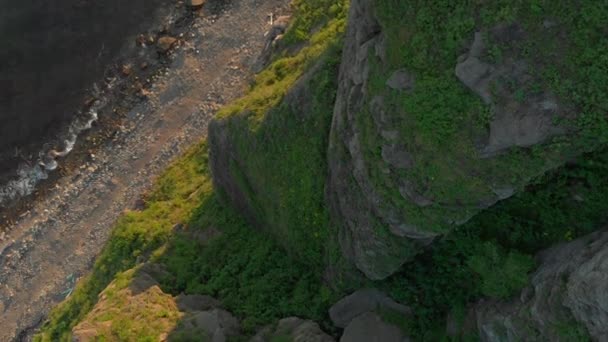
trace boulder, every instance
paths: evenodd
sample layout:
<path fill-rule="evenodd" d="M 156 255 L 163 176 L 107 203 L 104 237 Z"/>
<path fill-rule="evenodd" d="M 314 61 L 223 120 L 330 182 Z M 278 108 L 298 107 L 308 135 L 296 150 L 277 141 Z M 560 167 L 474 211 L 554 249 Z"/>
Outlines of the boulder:
<path fill-rule="evenodd" d="M 176 303 L 180 311 L 185 311 L 183 312 L 203 311 L 222 307 L 221 306 L 221 302 L 213 297 L 204 295 L 189 295 L 181 294 L 175 298 Z"/>
<path fill-rule="evenodd" d="M 371 312 L 367 312 L 353 319 L 346 328 L 339 342 L 407 342 L 411 340 L 396 326 L 384 322 L 378 314 Z"/>
<path fill-rule="evenodd" d="M 187 2 L 188 6 L 196 8 L 203 6 L 206 0 L 187 0 Z"/>
<path fill-rule="evenodd" d="M 342 299 L 332 306 L 329 311 L 330 318 L 336 327 L 344 328 L 355 318 L 367 312 L 378 311 L 385 311 L 389 310 L 403 315 L 407 315 L 411 314 L 411 309 L 403 305 L 396 302 L 380 291 L 376 289 L 361 289 Z"/>
<path fill-rule="evenodd" d="M 482 341 L 518 341 L 541 340 L 549 341 L 572 340 L 585 340 L 608 341 L 608 231 L 604 230 L 581 238 L 571 242 L 553 247 L 539 254 L 540 266 L 531 278 L 531 285 L 522 291 L 520 297 L 507 302 L 481 301 L 472 308 L 475 327 Z"/>
<path fill-rule="evenodd" d="M 166 53 L 173 48 L 173 47 L 177 42 L 177 38 L 176 38 L 169 36 L 163 36 L 158 39 L 157 43 L 157 47 L 158 51 L 162 53 Z"/>
<path fill-rule="evenodd" d="M 278 340 L 280 338 L 295 342 L 334 342 L 333 338 L 321 330 L 318 324 L 312 321 L 303 319 L 296 317 L 291 317 L 280 320 L 275 330 L 270 327 L 266 327 L 260 330 L 251 340 L 251 342 L 266 342 Z"/>
<path fill-rule="evenodd" d="M 238 335 L 240 327 L 237 319 L 228 312 L 221 309 L 214 309 L 209 311 L 194 312 L 182 321 L 176 333 L 187 336 L 205 335 L 203 336 L 199 336 L 202 340 L 214 342 L 225 342 L 228 337 Z"/>

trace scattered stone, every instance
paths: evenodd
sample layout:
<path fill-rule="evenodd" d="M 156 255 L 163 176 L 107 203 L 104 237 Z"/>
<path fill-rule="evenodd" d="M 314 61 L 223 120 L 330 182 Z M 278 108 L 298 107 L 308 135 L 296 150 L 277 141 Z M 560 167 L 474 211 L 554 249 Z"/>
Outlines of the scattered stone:
<path fill-rule="evenodd" d="M 157 47 L 158 51 L 162 53 L 166 53 L 177 43 L 177 39 L 173 37 L 169 36 L 164 36 L 160 38 L 159 38 L 157 43 Z"/>
<path fill-rule="evenodd" d="M 96 98 L 91 96 L 89 96 L 85 99 L 84 104 L 84 105 L 87 109 L 88 108 L 92 107 L 96 100 Z"/>
<path fill-rule="evenodd" d="M 121 71 L 122 75 L 126 77 L 127 76 L 131 75 L 133 70 L 132 64 L 126 64 L 121 67 Z"/>

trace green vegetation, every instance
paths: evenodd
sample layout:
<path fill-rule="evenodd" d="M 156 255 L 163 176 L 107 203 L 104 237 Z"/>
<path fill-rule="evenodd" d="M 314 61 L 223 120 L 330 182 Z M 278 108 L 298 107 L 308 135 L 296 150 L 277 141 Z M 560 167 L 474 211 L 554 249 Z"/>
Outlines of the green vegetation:
<path fill-rule="evenodd" d="M 192 149 L 170 167 L 157 181 L 157 185 L 147 198 L 148 206 L 146 210 L 129 212 L 120 218 L 113 229 L 109 240 L 97 260 L 90 275 L 80 280 L 73 294 L 50 313 L 48 322 L 37 337 L 37 341 L 70 341 L 70 330 L 91 310 L 98 300 L 98 295 L 119 273 L 134 267 L 139 260 L 144 260 L 150 253 L 166 243 L 171 236 L 171 229 L 178 222 L 188 221 L 194 208 L 198 207 L 201 202 L 200 194 L 211 190 L 211 180 L 206 176 L 207 152 L 205 144 L 200 144 Z"/>
<path fill-rule="evenodd" d="M 408 323 L 413 339 L 423 340 L 429 331 L 442 331 L 447 313 L 464 307 L 483 296 L 505 298 L 516 294 L 527 282 L 526 274 L 532 265 L 531 256 L 538 251 L 563 241 L 568 241 L 596 230 L 608 221 L 608 150 L 603 150 L 581 156 L 574 162 L 556 170 L 542 178 L 522 192 L 484 211 L 437 242 L 428 250 L 403 267 L 399 273 L 376 285 L 386 289 L 394 298 L 411 306 L 415 314 L 413 321 Z M 502 266 L 489 268 L 490 264 Z"/>
<path fill-rule="evenodd" d="M 407 151 L 415 151 L 413 168 L 406 171 L 396 171 L 388 174 L 370 167 L 370 177 L 387 202 L 402 211 L 410 223 L 432 231 L 447 232 L 452 222 L 465 220 L 480 210 L 478 205 L 494 197 L 494 187 L 510 185 L 517 190 L 522 189 L 530 180 L 555 167 L 562 161 L 583 151 L 591 151 L 606 144 L 608 100 L 603 96 L 608 90 L 608 74 L 606 56 L 607 39 L 600 24 L 608 18 L 608 6 L 591 3 L 573 8 L 571 1 L 535 1 L 532 7 L 529 1 L 494 1 L 482 4 L 474 1 L 409 1 L 407 5 L 397 0 L 379 0 L 374 3 L 387 40 L 386 58 L 372 56 L 368 99 L 381 95 L 392 122 L 392 128 L 400 131 L 399 142 Z M 492 114 L 490 107 L 484 104 L 454 76 L 454 68 L 459 56 L 467 51 L 474 32 L 491 28 L 498 24 L 519 24 L 526 34 L 514 46 L 494 41 L 486 33 L 485 40 L 490 47 L 490 58 L 496 61 L 507 56 L 527 60 L 533 67 L 530 84 L 512 85 L 516 100 L 522 101 L 548 87 L 558 94 L 563 105 L 575 110 L 578 118 L 563 123 L 575 132 L 570 138 L 559 138 L 532 149 L 514 148 L 502 155 L 489 159 L 479 158 L 476 144 L 485 133 Z M 357 117 L 357 126 L 360 130 L 366 163 L 371 166 L 382 162 L 381 150 L 386 141 L 378 132 L 367 103 Z M 422 209 L 401 198 L 396 185 L 405 177 L 425 198 L 438 199 L 442 202 Z M 385 82 L 395 70 L 404 69 L 415 77 L 415 88 L 407 94 L 386 88 Z M 547 29 L 551 21 L 556 27 Z"/>
<path fill-rule="evenodd" d="M 484 296 L 503 299 L 507 299 L 528 284 L 528 273 L 534 266 L 534 261 L 532 257 L 515 251 L 511 251 L 507 254 L 494 244 L 489 242 L 480 245 L 480 252 L 470 257 L 466 265 L 480 277 L 480 291 Z"/>
<path fill-rule="evenodd" d="M 295 12 L 297 13 L 292 23 L 290 28 L 286 33 L 284 37 L 284 42 L 288 44 L 292 44 L 308 40 L 311 36 L 311 32 L 315 29 L 321 27 L 329 22 L 337 19 L 341 20 L 345 20 L 345 18 L 348 6 L 348 2 L 343 0 L 338 1 L 332 0 L 294 0 L 291 5 Z"/>
<path fill-rule="evenodd" d="M 319 270 L 289 257 L 275 242 L 246 224 L 240 216 L 231 209 L 220 205 L 214 195 L 209 195 L 205 202 L 197 211 L 187 233 L 177 235 L 157 261 L 165 265 L 169 273 L 161 282 L 165 291 L 174 294 L 184 292 L 188 294 L 208 294 L 220 299 L 225 307 L 238 317 L 243 318 L 242 324 L 246 332 L 253 333 L 255 328 L 278 319 L 295 315 L 311 318 L 320 321 L 326 321 L 327 309 L 337 299 L 333 293 L 320 282 Z M 217 226 L 217 235 L 202 244 L 191 236 Z"/>
<path fill-rule="evenodd" d="M 114 281 L 102 292 L 95 311 L 91 312 L 85 319 L 89 326 L 94 326 L 99 335 L 100 339 L 122 341 L 158 341 L 158 336 L 174 328 L 183 315 L 178 309 L 173 297 L 164 293 L 156 286 L 151 286 L 138 278 L 139 267 L 125 272 L 117 274 Z M 133 285 L 139 283 L 139 287 Z"/>
<path fill-rule="evenodd" d="M 323 27 L 310 37 L 309 44 L 301 49 L 296 55 L 280 57 L 258 76 L 249 94 L 222 110 L 218 115 L 224 121 L 237 157 L 230 170 L 234 179 L 238 180 L 250 207 L 260 225 L 285 247 L 288 252 L 303 262 L 321 270 L 325 256 L 325 249 L 331 228 L 324 200 L 324 189 L 326 173 L 326 152 L 335 96 L 340 53 L 339 47 L 345 23 L 345 6 L 343 2 L 316 1 L 311 3 L 320 6 L 311 13 L 298 18 L 317 18 L 317 12 L 324 13 L 328 4 L 339 9 Z M 296 3 L 296 8 L 309 9 L 312 4 L 300 1 Z M 292 91 L 290 101 L 281 102 L 288 90 Z M 302 24 L 296 19 L 293 27 L 298 28 Z M 313 69 L 314 73 L 310 75 L 305 71 Z"/>

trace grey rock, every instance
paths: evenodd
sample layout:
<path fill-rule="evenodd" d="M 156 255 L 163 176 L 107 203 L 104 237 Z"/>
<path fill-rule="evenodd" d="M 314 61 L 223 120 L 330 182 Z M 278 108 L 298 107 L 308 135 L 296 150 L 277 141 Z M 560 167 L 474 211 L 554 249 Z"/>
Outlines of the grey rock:
<path fill-rule="evenodd" d="M 490 124 L 490 132 L 488 140 L 480 150 L 483 157 L 490 157 L 512 147 L 527 147 L 539 144 L 554 136 L 566 133 L 565 129 L 555 124 L 555 119 L 564 117 L 566 110 L 559 105 L 556 97 L 550 90 L 546 89 L 539 93 L 526 94 L 524 88 L 534 80 L 531 71 L 534 68 L 524 61 L 506 56 L 495 64 L 483 61 L 483 57 L 487 54 L 482 32 L 476 32 L 468 54 L 461 56 L 460 61 L 455 68 L 455 74 L 460 81 L 478 95 L 487 104 L 492 106 L 494 114 L 493 119 Z M 526 33 L 516 25 L 499 25 L 491 30 L 488 34 L 496 40 L 505 42 L 505 44 L 515 45 Z"/>
<path fill-rule="evenodd" d="M 369 169 L 379 165 L 369 165 L 364 156 L 360 129 L 357 125 L 356 115 L 362 110 L 367 101 L 377 132 L 391 143 L 384 151 L 384 157 L 398 167 L 411 165 L 404 150 L 400 145 L 389 146 L 398 138 L 398 133 L 394 129 L 394 118 L 387 113 L 382 96 L 371 96 L 367 93 L 370 68 L 369 58 L 375 56 L 383 59 L 386 53 L 385 37 L 375 16 L 372 4 L 367 0 L 353 0 L 350 7 L 349 22 L 344 43 L 337 96 L 335 105 L 328 153 L 329 179 L 326 191 L 332 215 L 343 222 L 339 235 L 339 242 L 343 255 L 370 279 L 382 279 L 393 273 L 407 260 L 417 253 L 428 239 L 438 235 L 394 218 L 399 217 L 376 188 L 369 175 Z M 425 237 L 425 241 L 407 238 L 407 236 L 419 236 L 422 231 Z M 386 174 L 390 164 L 380 165 Z M 380 231 L 378 226 L 382 226 L 385 232 Z"/>
<path fill-rule="evenodd" d="M 269 326 L 261 329 L 250 341 L 253 342 L 269 342 L 275 340 L 279 337 L 286 338 L 290 341 L 297 342 L 334 342 L 333 338 L 321 330 L 318 324 L 312 321 L 303 319 L 296 317 L 288 317 L 290 318 L 281 319 L 274 330 Z"/>
<path fill-rule="evenodd" d="M 406 342 L 411 340 L 398 327 L 384 322 L 378 314 L 371 312 L 367 312 L 355 318 L 346 328 L 339 342 Z"/>
<path fill-rule="evenodd" d="M 594 341 L 608 341 L 608 231 L 601 231 L 562 245 L 558 245 L 539 254 L 540 266 L 531 279 L 531 285 L 523 291 L 520 297 L 509 302 L 481 301 L 473 309 L 477 330 L 483 341 L 521 341 L 536 340 L 557 341 L 564 340 L 563 333 L 567 331 L 572 334 L 577 333 L 581 339 L 588 335 Z"/>
<path fill-rule="evenodd" d="M 396 302 L 382 292 L 376 289 L 361 289 L 342 299 L 332 306 L 329 311 L 330 318 L 336 327 L 344 328 L 356 317 L 367 312 L 379 310 L 390 310 L 403 315 L 407 315 L 411 314 L 411 309 L 403 305 Z"/>
<path fill-rule="evenodd" d="M 181 294 L 176 297 L 176 303 L 180 311 L 188 312 L 197 311 L 204 311 L 221 307 L 221 302 L 214 298 L 210 296 L 202 295 L 189 295 Z"/>
<path fill-rule="evenodd" d="M 178 329 L 179 332 L 186 333 L 190 332 L 193 336 L 196 334 L 204 334 L 206 335 L 204 340 L 215 342 L 225 342 L 228 337 L 238 335 L 239 329 L 239 325 L 238 320 L 225 310 L 219 309 L 214 309 L 209 311 L 195 312 L 185 318 Z"/>
<path fill-rule="evenodd" d="M 419 193 L 415 187 L 407 180 L 401 180 L 398 188 L 399 192 L 403 198 L 411 201 L 420 207 L 425 207 L 429 206 L 433 204 L 433 200 Z"/>
<path fill-rule="evenodd" d="M 410 153 L 406 150 L 404 146 L 397 144 L 391 144 L 389 145 L 383 145 L 381 153 L 383 160 L 393 167 L 401 169 L 408 169 L 413 166 L 414 162 Z"/>
<path fill-rule="evenodd" d="M 386 83 L 387 86 L 393 89 L 398 90 L 405 90 L 409 91 L 413 89 L 415 82 L 414 77 L 405 70 L 401 69 L 394 72 L 389 78 Z"/>

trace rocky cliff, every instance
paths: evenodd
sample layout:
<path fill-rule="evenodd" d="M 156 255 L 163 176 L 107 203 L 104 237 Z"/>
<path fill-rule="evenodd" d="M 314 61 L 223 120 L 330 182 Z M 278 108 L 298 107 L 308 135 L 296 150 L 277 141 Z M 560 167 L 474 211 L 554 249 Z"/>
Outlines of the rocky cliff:
<path fill-rule="evenodd" d="M 254 340 L 370 341 L 445 340 L 449 335 L 490 341 L 606 339 L 605 266 L 608 235 L 602 231 L 540 253 L 536 264 L 533 257 L 540 250 L 590 233 L 606 222 L 608 207 L 608 152 L 600 150 L 608 141 L 605 95 L 608 77 L 605 26 L 608 7 L 568 1 L 508 2 L 353 0 L 349 4 L 332 0 L 295 0 L 292 21 L 271 27 L 266 51 L 258 63 L 262 71 L 253 77 L 248 95 L 221 109 L 209 126 L 208 147 L 190 152 L 162 180 L 142 211 L 120 222 L 117 232 L 94 273 L 54 315 L 46 329 L 51 337 L 107 330 L 110 323 L 120 332 L 120 308 L 149 297 L 126 321 L 137 320 L 138 311 L 152 311 L 162 302 L 171 310 L 153 327 L 153 335 L 169 329 L 178 335 L 183 327 L 195 335 L 236 332 Z M 153 280 L 143 291 L 120 281 L 125 269 L 147 261 L 162 264 L 166 274 Z M 181 310 L 176 298 L 185 294 L 212 296 L 237 318 L 217 308 Z M 105 312 L 115 313 L 112 322 L 101 322 Z M 97 278 L 108 283 L 91 286 Z"/>
<path fill-rule="evenodd" d="M 563 65 L 566 57 L 559 52 L 569 44 L 565 23 L 552 19 L 530 23 L 522 8 L 512 7 L 513 16 L 506 20 L 497 15 L 488 20 L 477 19 L 482 8 L 471 5 L 442 6 L 415 2 L 407 6 L 392 0 L 353 0 L 345 40 L 328 154 L 329 174 L 327 192 L 333 215 L 341 223 L 339 240 L 344 255 L 371 279 L 381 279 L 391 274 L 436 237 L 465 222 L 478 212 L 520 191 L 535 178 L 594 145 L 582 146 L 574 101 L 560 91 L 545 75 L 554 67 L 547 62 Z M 489 14 L 500 9 L 489 6 Z"/>

